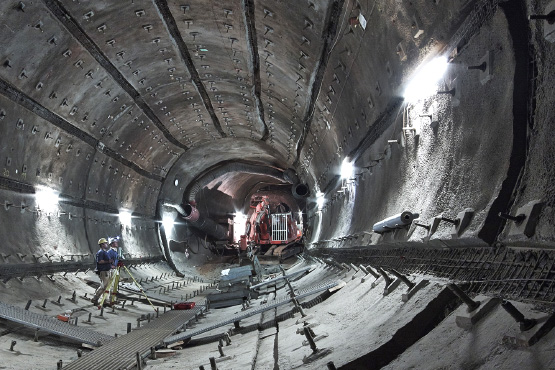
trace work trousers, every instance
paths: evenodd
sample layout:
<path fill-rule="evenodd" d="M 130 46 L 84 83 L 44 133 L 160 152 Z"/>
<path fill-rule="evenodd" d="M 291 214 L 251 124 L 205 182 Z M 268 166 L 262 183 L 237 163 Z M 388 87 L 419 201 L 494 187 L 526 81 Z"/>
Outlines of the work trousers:
<path fill-rule="evenodd" d="M 112 268 L 110 272 L 110 279 L 113 279 L 113 284 L 111 288 L 110 303 L 114 303 L 117 301 L 117 297 L 119 281 L 119 268 Z"/>
<path fill-rule="evenodd" d="M 109 282 L 111 274 L 111 271 L 99 271 L 99 276 L 101 284 L 99 288 L 95 291 L 95 295 L 94 296 L 93 301 L 97 301 L 105 290 Z"/>

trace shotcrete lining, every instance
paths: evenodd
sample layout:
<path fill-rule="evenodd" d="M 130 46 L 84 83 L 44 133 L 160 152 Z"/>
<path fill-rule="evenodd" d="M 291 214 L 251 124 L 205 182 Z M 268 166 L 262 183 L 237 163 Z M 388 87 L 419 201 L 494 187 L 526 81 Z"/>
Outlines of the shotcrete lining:
<path fill-rule="evenodd" d="M 199 191 L 211 182 L 223 175 L 227 174 L 229 172 L 237 172 L 249 174 L 257 174 L 272 177 L 279 181 L 285 181 L 282 172 L 272 167 L 256 164 L 252 164 L 237 162 L 232 162 L 228 163 L 221 163 L 214 168 L 207 170 L 206 173 L 199 176 L 188 185 L 184 193 L 183 198 L 185 200 L 194 200 L 197 193 Z"/>
<path fill-rule="evenodd" d="M 522 31 L 528 29 L 522 3 L 504 2 L 499 5 L 507 18 L 509 31 L 512 38 L 515 61 L 513 96 L 513 123 L 512 127 L 513 133 L 512 151 L 510 157 L 509 166 L 506 177 L 496 198 L 490 207 L 483 226 L 478 235 L 482 239 L 490 245 L 496 240 L 501 232 L 505 221 L 497 215 L 509 210 L 514 202 L 514 198 L 525 163 L 528 142 L 527 137 L 528 118 L 529 82 L 529 47 L 524 47 L 529 45 L 529 33 Z"/>
<path fill-rule="evenodd" d="M 444 319 L 445 315 L 446 307 L 454 302 L 456 298 L 448 289 L 444 288 L 437 297 L 430 301 L 425 308 L 421 311 L 409 322 L 393 334 L 391 339 L 377 348 L 361 356 L 355 360 L 347 363 L 339 368 L 341 370 L 377 370 L 382 368 L 408 349 L 413 344 L 426 335 Z"/>
<path fill-rule="evenodd" d="M 516 215 L 517 209 L 534 200 L 541 200 L 544 204 L 533 236 L 529 238 L 524 235 L 509 235 L 514 226 L 512 222 L 505 223 L 505 228 L 501 242 L 513 245 L 518 243 L 525 248 L 535 246 L 552 248 L 555 244 L 553 229 L 555 222 L 555 189 L 552 182 L 555 177 L 555 155 L 553 149 L 555 145 L 555 138 L 553 134 L 553 119 L 555 115 L 554 92 L 555 80 L 555 53 L 553 52 L 555 44 L 551 43 L 546 39 L 544 34 L 547 21 L 536 21 L 529 24 L 531 34 L 530 49 L 529 77 L 528 130 L 528 146 L 526 154 L 526 161 L 522 177 L 516 193 L 516 200 L 512 205 L 511 214 Z M 541 14 L 547 2 L 535 1 L 529 3 L 528 14 Z"/>

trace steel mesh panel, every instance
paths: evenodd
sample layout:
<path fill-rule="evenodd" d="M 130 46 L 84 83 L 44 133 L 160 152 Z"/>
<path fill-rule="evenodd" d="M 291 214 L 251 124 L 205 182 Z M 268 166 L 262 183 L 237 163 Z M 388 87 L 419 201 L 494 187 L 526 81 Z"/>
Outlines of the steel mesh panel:
<path fill-rule="evenodd" d="M 0 302 L 0 317 L 10 321 L 18 323 L 28 327 L 34 328 L 44 332 L 54 334 L 80 342 L 95 345 L 108 343 L 116 338 L 82 327 L 73 325 L 48 316 L 39 314 L 14 306 Z"/>

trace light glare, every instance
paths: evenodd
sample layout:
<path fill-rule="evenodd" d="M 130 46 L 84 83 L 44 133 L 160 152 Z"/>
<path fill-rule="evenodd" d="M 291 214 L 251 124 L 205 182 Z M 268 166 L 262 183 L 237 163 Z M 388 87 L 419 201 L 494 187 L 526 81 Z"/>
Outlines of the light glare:
<path fill-rule="evenodd" d="M 58 211 L 59 193 L 50 188 L 44 187 L 40 187 L 42 188 L 37 189 L 35 196 L 38 208 L 45 212 L 52 213 Z"/>
<path fill-rule="evenodd" d="M 437 86 L 439 81 L 446 72 L 448 63 L 446 57 L 439 57 L 419 68 L 416 74 L 409 83 L 404 93 L 404 99 L 409 102 L 413 102 L 424 99 L 437 93 Z"/>
<path fill-rule="evenodd" d="M 246 232 L 245 227 L 247 219 L 247 216 L 240 211 L 237 211 L 234 216 L 233 220 L 234 226 L 233 231 L 234 229 L 234 242 L 239 242 L 240 240 L 241 235 L 242 235 Z"/>
<path fill-rule="evenodd" d="M 131 212 L 123 210 L 121 210 L 119 214 L 119 219 L 121 224 L 125 226 L 131 226 L 131 219 L 132 217 Z"/>
<path fill-rule="evenodd" d="M 175 223 L 174 222 L 174 218 L 169 215 L 164 215 L 162 220 L 162 224 L 166 233 L 172 230 Z"/>
<path fill-rule="evenodd" d="M 341 170 L 341 178 L 344 179 L 348 179 L 352 177 L 353 172 L 354 168 L 353 164 L 349 159 L 347 156 L 343 161 L 342 163 Z"/>
<path fill-rule="evenodd" d="M 322 192 L 318 192 L 317 194 L 317 198 L 316 200 L 319 211 L 320 210 L 323 208 L 325 202 L 325 198 L 323 193 Z"/>

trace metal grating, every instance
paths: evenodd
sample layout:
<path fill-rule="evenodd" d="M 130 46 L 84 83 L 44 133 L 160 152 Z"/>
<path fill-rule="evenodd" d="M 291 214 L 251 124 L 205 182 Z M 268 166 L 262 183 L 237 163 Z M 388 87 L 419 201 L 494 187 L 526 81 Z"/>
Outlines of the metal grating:
<path fill-rule="evenodd" d="M 286 242 L 288 239 L 288 227 L 287 223 L 288 217 L 291 217 L 291 213 L 287 213 L 283 214 L 271 214 L 272 222 L 272 230 L 271 228 L 272 234 L 272 241 L 277 241 Z"/>
<path fill-rule="evenodd" d="M 0 264 L 0 277 L 5 283 L 11 279 L 16 277 L 23 278 L 33 276 L 39 277 L 59 273 L 74 273 L 87 271 L 95 268 L 95 264 L 91 256 L 91 260 L 85 261 L 75 261 L 53 262 L 49 261 L 30 263 L 9 263 Z M 129 268 L 139 265 L 156 263 L 164 260 L 163 255 L 138 258 L 126 259 L 125 263 Z"/>
<path fill-rule="evenodd" d="M 0 317 L 7 320 L 21 324 L 27 327 L 38 329 L 40 331 L 58 335 L 62 337 L 71 339 L 83 343 L 87 343 L 92 345 L 105 344 L 114 340 L 115 338 L 86 328 L 70 324 L 48 316 L 39 314 L 14 306 L 0 302 Z"/>
<path fill-rule="evenodd" d="M 260 288 L 267 285 L 272 284 L 278 281 L 288 278 L 292 278 L 304 273 L 309 272 L 312 268 L 312 266 L 310 266 L 291 273 L 284 276 L 279 276 L 274 278 L 260 283 L 252 286 L 251 285 L 250 289 L 253 290 Z"/>
<path fill-rule="evenodd" d="M 499 3 L 503 0 L 482 0 L 477 2 L 473 9 L 453 36 L 447 46 L 448 53 L 454 49 L 464 47 L 474 35 L 478 33 L 484 23 L 491 19 L 495 13 Z"/>
<path fill-rule="evenodd" d="M 555 250 L 522 250 L 503 247 L 499 248 L 454 248 L 450 249 L 412 248 L 379 249 L 375 248 L 360 247 L 358 248 L 332 249 L 321 249 L 310 251 L 314 255 L 329 258 L 341 263 L 366 264 L 388 268 L 393 268 L 405 274 L 429 274 L 444 278 L 469 284 L 469 290 L 478 293 L 486 293 L 507 299 L 555 304 Z"/>
<path fill-rule="evenodd" d="M 160 317 L 138 329 L 112 340 L 109 346 L 104 346 L 99 348 L 63 367 L 63 369 L 72 370 L 81 370 L 128 369 L 134 367 L 137 361 L 136 356 L 137 352 L 143 357 L 149 353 L 151 348 L 159 345 L 163 339 L 183 326 L 205 310 L 205 306 L 200 305 L 191 310 L 172 310 L 160 316 Z"/>
<path fill-rule="evenodd" d="M 288 297 L 276 300 L 271 303 L 265 304 L 253 309 L 245 311 L 229 319 L 188 332 L 186 332 L 168 337 L 163 341 L 167 345 L 182 340 L 188 339 L 201 334 L 223 326 L 231 324 L 237 321 L 239 321 L 285 304 L 292 302 L 292 298 Z M 339 280 L 328 280 L 316 285 L 298 291 L 295 298 L 300 299 L 320 292 L 334 287 L 339 284 Z"/>
<path fill-rule="evenodd" d="M 159 293 L 154 291 L 150 291 L 144 290 L 146 291 L 142 292 L 136 290 L 130 289 L 121 286 L 117 289 L 126 293 L 131 294 L 135 294 L 142 298 L 146 295 L 149 299 L 152 299 L 161 302 L 166 303 L 170 303 L 174 302 L 179 299 L 175 298 L 174 298 L 172 302 L 171 298 L 168 295 Z"/>

